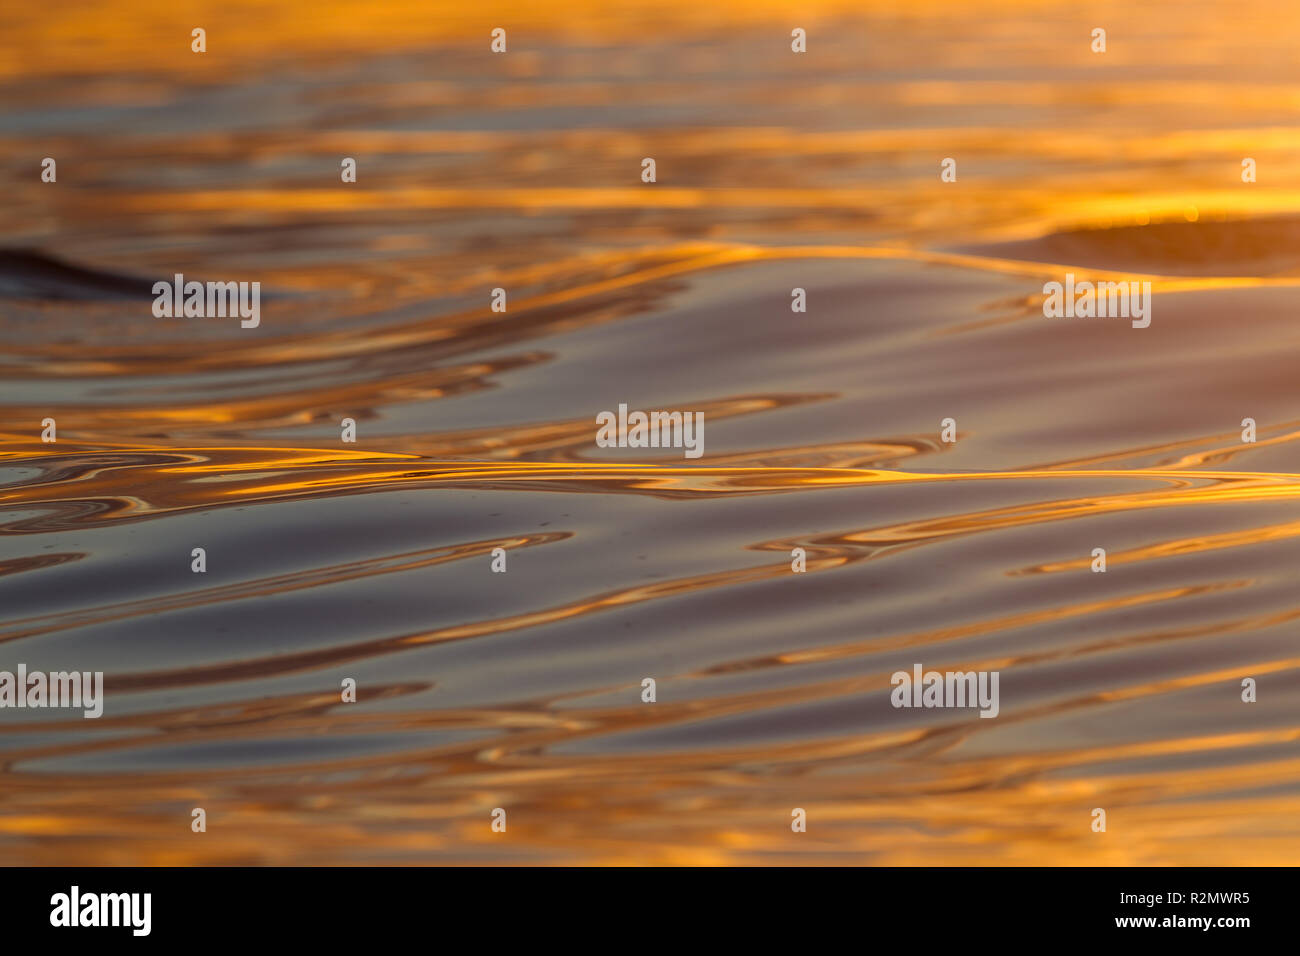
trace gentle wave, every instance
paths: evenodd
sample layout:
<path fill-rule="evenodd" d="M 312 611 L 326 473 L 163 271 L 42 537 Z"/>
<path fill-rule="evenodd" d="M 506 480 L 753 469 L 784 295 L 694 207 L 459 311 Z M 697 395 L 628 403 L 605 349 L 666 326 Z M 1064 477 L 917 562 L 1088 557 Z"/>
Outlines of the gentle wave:
<path fill-rule="evenodd" d="M 52 49 L 43 17 L 15 17 L 19 51 L 0 61 L 0 160 L 22 172 L 0 226 L 0 665 L 105 671 L 105 716 L 45 710 L 0 716 L 0 860 L 21 863 L 541 863 L 1228 864 L 1291 863 L 1300 844 L 1295 565 L 1300 556 L 1295 243 L 1300 200 L 1290 47 L 1268 21 L 1166 5 L 1102 5 L 1135 36 L 1159 24 L 1154 64 L 1120 43 L 1105 72 L 1060 37 L 1085 22 L 1065 4 L 1020 4 L 1003 16 L 948 3 L 816 5 L 818 58 L 793 59 L 784 4 L 571 6 L 568 34 L 547 15 L 515 9 L 513 51 L 493 64 L 478 47 L 503 8 L 442 11 L 400 2 L 371 17 L 317 3 L 292 26 L 243 19 L 244 3 L 209 14 L 239 70 L 152 50 L 175 16 L 43 4 L 81 39 Z M 890 674 L 920 661 L 931 668 L 1000 670 L 1001 714 L 891 708 Z M 1153 323 L 1043 317 L 1043 285 L 1065 274 L 1153 282 Z M 263 323 L 152 317 L 150 285 L 174 276 L 263 283 Z M 702 412 L 706 453 L 597 447 L 595 415 L 618 406 Z M 58 185 L 36 181 L 30 156 L 59 156 Z M 488 829 L 492 808 L 509 807 L 508 842 Z M 358 157 L 358 183 L 337 184 L 339 157 Z M 1258 184 L 1238 181 L 1242 155 L 1261 159 Z M 641 157 L 658 156 L 660 182 L 639 183 Z M 1105 840 L 1088 828 L 1094 806 L 1111 815 Z M 937 163 L 958 156 L 958 182 L 940 183 Z M 790 808 L 808 808 L 809 832 L 790 832 Z M 208 833 L 189 832 L 193 806 L 208 809 Z M 1258 680 L 1259 703 L 1240 702 L 1244 676 Z M 657 679 L 658 701 L 641 702 L 642 678 Z M 808 312 L 791 312 L 792 289 L 806 289 Z"/>

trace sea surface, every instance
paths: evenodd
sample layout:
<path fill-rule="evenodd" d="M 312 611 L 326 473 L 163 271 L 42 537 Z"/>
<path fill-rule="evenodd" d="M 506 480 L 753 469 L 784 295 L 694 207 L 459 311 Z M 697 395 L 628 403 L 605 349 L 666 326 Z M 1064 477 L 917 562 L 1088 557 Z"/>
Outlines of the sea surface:
<path fill-rule="evenodd" d="M 169 2 L 53 1 L 0 13 L 0 669 L 104 671 L 105 714 L 0 709 L 0 864 L 1287 864 L 1300 853 L 1300 13 L 1293 2 L 685 3 Z M 891 707 L 891 673 L 925 669 L 999 671 L 1000 713 Z M 1152 321 L 1043 317 L 1043 284 L 1075 277 L 1152 282 Z M 595 416 L 619 407 L 703 412 L 705 451 L 597 447 Z M 153 282 L 260 281 L 262 319 L 153 317 Z M 489 51 L 491 28 L 507 30 L 507 53 Z M 207 30 L 207 53 L 190 52 L 192 28 Z M 42 158 L 57 160 L 57 182 L 40 181 Z"/>

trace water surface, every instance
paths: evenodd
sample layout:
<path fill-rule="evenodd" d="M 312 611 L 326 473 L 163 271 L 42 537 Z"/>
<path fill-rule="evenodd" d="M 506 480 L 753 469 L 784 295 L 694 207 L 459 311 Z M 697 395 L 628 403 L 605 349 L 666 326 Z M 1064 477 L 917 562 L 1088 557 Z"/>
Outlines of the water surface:
<path fill-rule="evenodd" d="M 9 863 L 532 863 L 1229 864 L 1294 862 L 1300 843 L 1299 557 L 1300 143 L 1296 13 L 1287 3 L 1059 3 L 753 4 L 432 4 L 59 3 L 6 12 L 0 91 L 0 666 L 105 671 L 106 715 L 0 711 L 0 860 Z M 890 707 L 889 675 L 913 666 L 1001 671 L 1000 716 Z M 1065 275 L 1152 281 L 1153 323 L 1042 317 L 1042 285 Z M 703 411 L 706 453 L 596 448 L 594 417 L 616 407 Z M 150 286 L 174 275 L 263 283 L 262 321 L 153 318 Z M 488 52 L 493 26 L 508 28 L 508 54 Z M 809 30 L 809 53 L 790 53 L 792 27 Z M 209 53 L 188 51 L 195 25 L 208 29 Z M 57 184 L 38 181 L 43 156 L 58 159 Z M 358 182 L 338 181 L 342 156 L 358 160 Z M 941 158 L 957 158 L 958 182 L 939 182 Z M 1096 25 L 1110 34 L 1105 56 L 1088 49 Z M 791 808 L 808 810 L 808 833 L 791 833 Z M 1107 808 L 1108 833 L 1090 832 L 1092 808 Z M 1258 703 L 1241 703 L 1241 678 L 1258 681 Z M 493 548 L 507 548 L 508 573 L 490 572 Z M 656 158 L 658 182 L 639 182 L 644 156 Z M 1240 182 L 1245 156 L 1258 160 L 1259 182 Z M 58 443 L 39 440 L 44 417 L 58 420 Z M 808 573 L 790 573 L 794 547 L 807 550 Z M 192 548 L 207 550 L 207 573 L 190 572 Z M 358 442 L 340 442 L 341 419 L 357 421 Z M 488 827 L 495 807 L 508 810 L 506 835 Z M 190 832 L 190 809 L 202 806 L 209 830 Z M 808 312 L 790 312 L 793 288 L 807 290 Z M 358 703 L 339 701 L 346 677 L 358 681 Z"/>

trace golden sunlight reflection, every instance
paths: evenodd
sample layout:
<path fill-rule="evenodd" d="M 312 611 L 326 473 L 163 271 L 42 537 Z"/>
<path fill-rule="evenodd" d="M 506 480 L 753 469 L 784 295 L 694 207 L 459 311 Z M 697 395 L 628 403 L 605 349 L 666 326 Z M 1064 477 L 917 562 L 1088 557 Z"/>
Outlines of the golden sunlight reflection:
<path fill-rule="evenodd" d="M 0 671 L 15 664 L 105 671 L 105 715 L 5 711 L 0 723 L 0 858 L 27 864 L 599 863 L 604 864 L 1287 864 L 1300 852 L 1296 563 L 1300 560 L 1296 298 L 1300 288 L 1300 15 L 1292 2 L 1072 4 L 1050 0 L 779 3 L 775 0 L 483 3 L 56 0 L 9 11 L 0 49 L 0 163 L 7 173 L 0 258 Z M 1001 673 L 1001 713 L 890 707 L 891 675 L 914 666 Z M 151 285 L 178 275 L 262 283 L 261 323 L 152 315 Z M 706 450 L 599 447 L 594 416 L 620 405 L 701 413 Z M 1045 317 L 1045 284 L 1069 274 L 1084 282 L 1151 282 L 1152 323 Z M 186 839 L 193 806 L 222 821 L 201 840 Z M 486 825 L 493 807 L 510 807 L 508 843 Z M 1087 47 L 1095 21 L 1111 26 L 1104 59 Z M 42 156 L 58 157 L 57 185 L 32 174 Z M 509 54 L 490 54 L 489 30 L 508 26 Z M 790 53 L 794 25 L 808 29 L 810 55 Z M 808 808 L 809 831 L 791 833 L 791 807 Z M 1107 808 L 1109 832 L 1090 832 L 1091 808 Z M 194 25 L 207 28 L 208 52 L 189 50 Z"/>

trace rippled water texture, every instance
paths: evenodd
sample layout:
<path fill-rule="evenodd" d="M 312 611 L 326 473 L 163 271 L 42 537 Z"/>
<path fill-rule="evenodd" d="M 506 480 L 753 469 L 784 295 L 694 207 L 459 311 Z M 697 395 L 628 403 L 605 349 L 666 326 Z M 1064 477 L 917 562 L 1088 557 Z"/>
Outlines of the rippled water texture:
<path fill-rule="evenodd" d="M 1300 464 L 1300 331 L 1300 18 L 1293 3 L 811 3 L 413 3 L 81 2 L 6 8 L 0 49 L 0 668 L 104 670 L 106 714 L 0 710 L 0 860 L 11 863 L 1287 863 L 1300 850 Z M 1001 714 L 891 708 L 889 674 L 914 665 L 1001 671 Z M 1043 318 L 1042 285 L 1068 272 L 1152 281 L 1153 322 Z M 595 447 L 595 414 L 618 407 L 703 411 L 706 454 Z M 261 281 L 262 321 L 153 318 L 151 284 L 180 272 L 190 279 Z M 493 26 L 508 29 L 508 54 L 488 52 Z M 189 52 L 192 27 L 208 29 L 208 53 Z M 1108 29 L 1108 53 L 1089 51 L 1092 27 Z M 808 29 L 808 54 L 789 51 L 793 27 Z M 343 156 L 358 160 L 358 183 L 339 182 Z M 958 182 L 940 183 L 941 158 L 957 158 Z M 1259 183 L 1241 183 L 1241 158 L 1257 159 Z M 44 156 L 57 158 L 57 184 L 38 181 Z M 791 808 L 808 810 L 808 833 L 791 833 Z M 657 159 L 657 183 L 640 183 L 641 158 Z M 191 808 L 207 809 L 208 832 L 191 833 Z M 1240 701 L 1242 677 L 1258 681 L 1258 703 Z M 792 288 L 807 289 L 808 313 L 791 313 Z M 807 549 L 808 573 L 791 573 L 792 548 Z M 191 573 L 192 548 L 206 548 L 208 573 Z M 488 308 L 494 287 L 508 289 L 508 312 Z M 642 678 L 657 679 L 657 703 L 641 703 Z M 507 833 L 490 832 L 494 807 L 508 810 Z M 1092 833 L 1092 808 L 1108 810 L 1108 832 Z M 57 444 L 40 441 L 43 418 L 57 419 Z M 496 547 L 508 549 L 508 573 L 489 570 Z M 943 418 L 956 419 L 959 441 L 940 442 Z M 347 676 L 361 699 L 339 702 Z"/>

